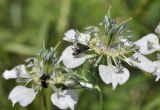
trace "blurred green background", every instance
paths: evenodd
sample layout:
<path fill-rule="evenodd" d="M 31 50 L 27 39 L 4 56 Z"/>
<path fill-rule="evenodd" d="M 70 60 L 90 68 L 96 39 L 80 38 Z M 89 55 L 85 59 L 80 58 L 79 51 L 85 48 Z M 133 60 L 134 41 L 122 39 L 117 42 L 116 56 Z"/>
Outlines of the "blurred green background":
<path fill-rule="evenodd" d="M 3 73 L 4 70 L 13 68 L 16 65 L 23 63 L 26 58 L 34 55 L 42 48 L 42 44 L 44 39 L 47 47 L 53 46 L 62 39 L 64 32 L 71 28 L 80 29 L 78 30 L 83 31 L 85 26 L 96 25 L 102 21 L 108 9 L 108 5 L 112 5 L 111 13 L 112 17 L 118 20 L 126 19 L 132 16 L 133 20 L 129 22 L 129 27 L 132 31 L 135 40 L 150 32 L 154 32 L 154 30 L 160 20 L 160 0 L 0 0 L 0 73 Z M 155 82 L 155 77 L 149 74 L 144 73 L 144 72 L 134 68 L 129 67 L 131 74 L 131 76 L 128 82 L 121 86 L 118 86 L 116 90 L 112 91 L 111 85 L 107 85 L 103 84 L 103 90 L 104 102 L 103 106 L 104 110 L 160 110 L 160 82 Z M 11 103 L 8 99 L 8 95 L 13 87 L 17 85 L 15 81 L 11 80 L 7 81 L 0 77 L 0 110 L 40 110 L 39 100 L 38 98 L 31 104 L 27 107 L 23 108 L 17 104 L 13 108 Z M 99 93 L 95 90 L 84 90 L 79 92 L 79 100 L 76 106 L 76 110 L 99 110 Z M 63 41 L 59 51 L 59 55 L 62 50 L 67 44 L 67 43 Z M 54 105 L 52 110 L 58 110 Z M 148 56 L 154 59 L 155 55 Z"/>

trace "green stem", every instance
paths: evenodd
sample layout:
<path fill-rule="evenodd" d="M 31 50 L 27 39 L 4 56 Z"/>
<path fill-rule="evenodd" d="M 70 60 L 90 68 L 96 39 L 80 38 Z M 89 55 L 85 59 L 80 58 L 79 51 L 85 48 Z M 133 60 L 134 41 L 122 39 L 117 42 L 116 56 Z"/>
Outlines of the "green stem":
<path fill-rule="evenodd" d="M 102 89 L 99 94 L 100 107 L 100 110 L 103 110 L 103 96 Z"/>
<path fill-rule="evenodd" d="M 48 88 L 46 91 L 46 100 L 47 106 L 47 110 L 54 110 L 52 108 L 51 95 L 51 91 L 52 93 L 51 89 Z"/>
<path fill-rule="evenodd" d="M 43 89 L 43 100 L 44 110 L 53 110 L 52 107 L 50 97 L 50 89 L 48 87 L 47 89 Z"/>
<path fill-rule="evenodd" d="M 39 102 L 40 106 L 40 110 L 46 110 L 45 101 L 44 95 L 44 91 L 42 89 L 42 94 L 40 96 L 40 104 Z"/>
<path fill-rule="evenodd" d="M 43 103 L 45 110 L 47 110 L 47 106 L 46 97 L 45 90 L 43 88 Z"/>
<path fill-rule="evenodd" d="M 100 88 L 99 98 L 100 102 L 100 110 L 103 110 L 103 93 L 101 85 Z"/>

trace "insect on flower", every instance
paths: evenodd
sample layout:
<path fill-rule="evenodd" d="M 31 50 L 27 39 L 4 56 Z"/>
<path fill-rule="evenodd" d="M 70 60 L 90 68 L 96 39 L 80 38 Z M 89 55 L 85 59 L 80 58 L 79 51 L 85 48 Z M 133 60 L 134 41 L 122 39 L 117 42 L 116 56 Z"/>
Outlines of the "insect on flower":
<path fill-rule="evenodd" d="M 26 61 L 29 65 L 19 65 L 14 68 L 10 70 L 6 70 L 3 74 L 4 79 L 16 79 L 17 82 L 21 84 L 22 85 L 17 86 L 11 91 L 9 95 L 9 99 L 12 101 L 13 105 L 17 102 L 19 102 L 21 106 L 26 106 L 32 102 L 35 98 L 39 91 L 42 89 L 52 88 L 54 92 L 51 96 L 51 99 L 52 103 L 61 109 L 65 109 L 69 108 L 72 110 L 74 110 L 74 107 L 78 100 L 78 96 L 77 95 L 74 91 L 69 88 L 69 86 L 76 84 L 71 75 L 67 73 L 64 69 L 59 66 L 57 57 L 56 56 L 56 51 L 53 47 L 49 50 L 42 50 L 36 57 L 27 59 Z"/>
<path fill-rule="evenodd" d="M 144 55 L 150 54 L 156 51 L 159 51 L 160 49 L 158 38 L 155 34 L 149 34 L 136 42 L 130 41 L 131 34 L 127 27 L 127 22 L 131 20 L 131 18 L 125 21 L 119 23 L 115 20 L 110 18 L 110 8 L 108 12 L 108 13 L 105 17 L 103 21 L 104 22 L 101 22 L 99 27 L 93 26 L 87 27 L 85 32 L 81 33 L 76 30 L 72 29 L 66 32 L 64 37 L 63 40 L 68 41 L 73 43 L 73 45 L 69 46 L 63 51 L 60 59 L 67 68 L 75 68 L 81 65 L 88 59 L 97 59 L 94 63 L 95 66 L 99 66 L 99 74 L 102 80 L 107 84 L 112 84 L 113 89 L 115 89 L 118 84 L 122 85 L 123 84 L 129 79 L 130 74 L 129 70 L 122 65 L 122 62 L 125 62 L 131 66 L 137 67 L 142 70 L 153 74 L 156 69 L 155 63 L 151 61 L 146 57 Z M 107 64 L 100 64 L 104 58 L 107 62 Z M 81 45 L 77 48 L 75 44 L 79 44 Z M 83 47 L 88 47 L 84 50 Z"/>
<path fill-rule="evenodd" d="M 90 48 L 88 46 L 77 44 L 78 45 L 74 47 L 73 50 L 73 54 L 74 56 L 78 55 L 83 52 L 88 50 Z"/>
<path fill-rule="evenodd" d="M 46 74 L 43 74 L 40 78 L 41 82 L 41 86 L 44 88 L 48 88 L 48 82 L 46 81 L 50 79 L 50 75 Z"/>

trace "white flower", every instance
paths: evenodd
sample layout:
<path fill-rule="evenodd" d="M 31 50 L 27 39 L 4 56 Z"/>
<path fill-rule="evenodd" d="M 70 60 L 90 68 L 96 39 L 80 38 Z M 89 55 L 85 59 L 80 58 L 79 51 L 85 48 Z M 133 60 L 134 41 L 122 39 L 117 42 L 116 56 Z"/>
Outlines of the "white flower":
<path fill-rule="evenodd" d="M 134 43 L 139 47 L 139 49 L 140 53 L 145 55 L 150 54 L 156 51 L 159 51 L 160 50 L 160 46 L 158 37 L 154 34 L 149 34 L 143 37 L 139 40 Z"/>
<path fill-rule="evenodd" d="M 26 69 L 24 65 L 19 65 L 15 67 L 11 70 L 5 70 L 4 74 L 3 72 L 3 77 L 6 79 L 13 79 L 19 77 L 19 76 L 23 78 L 29 78 L 29 76 L 26 71 Z"/>
<path fill-rule="evenodd" d="M 19 102 L 22 107 L 23 105 L 23 107 L 28 105 L 29 104 L 35 99 L 37 92 L 36 93 L 35 89 L 31 88 L 28 88 L 24 86 L 17 86 L 10 92 L 9 97 L 9 98 L 12 102 L 14 107 L 14 104 L 17 102 Z M 3 74 L 3 77 L 6 79 L 13 79 L 20 78 L 24 79 L 23 81 L 27 83 L 28 83 L 32 80 L 33 80 L 31 76 L 27 73 L 25 65 L 19 65 L 10 70 L 6 70 Z"/>
<path fill-rule="evenodd" d="M 86 60 L 87 59 L 92 57 L 86 57 L 89 53 L 95 54 L 94 57 L 94 65 L 96 66 L 100 63 L 102 59 L 106 59 L 107 63 L 107 66 L 103 65 L 99 65 L 99 73 L 102 80 L 107 84 L 112 84 L 113 89 L 115 89 L 118 84 L 121 85 L 125 83 L 128 79 L 130 74 L 129 73 L 128 69 L 124 68 L 121 63 L 123 61 L 127 62 L 130 66 L 135 66 L 147 72 L 152 73 L 156 70 L 156 65 L 155 67 L 154 63 L 144 56 L 143 55 L 151 54 L 152 53 L 160 50 L 160 46 L 158 37 L 154 34 L 149 34 L 145 36 L 139 40 L 135 42 L 133 42 L 127 39 L 127 37 L 132 35 L 125 36 L 128 31 L 126 27 L 126 22 L 130 20 L 130 19 L 127 20 L 119 24 L 114 20 L 112 20 L 108 14 L 109 17 L 105 17 L 105 18 L 104 22 L 100 24 L 102 25 L 104 29 L 100 28 L 97 27 L 97 32 L 96 30 L 95 32 L 93 27 L 89 27 L 87 31 L 91 37 L 86 34 L 84 34 L 84 39 L 80 39 L 83 33 L 79 33 L 74 30 L 70 30 L 67 32 L 65 34 L 64 40 L 71 42 L 74 44 L 80 44 L 84 45 L 88 47 L 88 51 L 81 52 L 81 48 L 78 48 L 78 56 L 77 56 L 72 53 L 76 52 L 73 48 L 77 45 L 67 47 L 63 52 L 61 58 L 61 59 L 66 67 L 70 68 L 74 68 L 83 64 Z M 131 57 L 127 57 L 130 53 L 134 53 Z M 137 53 L 137 46 L 139 50 Z"/>
<path fill-rule="evenodd" d="M 53 93 L 51 97 L 51 99 L 52 103 L 61 109 L 65 109 L 70 108 L 72 110 L 74 110 L 74 107 L 78 100 L 78 97 L 76 93 L 72 90 L 63 90 L 65 91 L 61 91 L 57 93 Z"/>
<path fill-rule="evenodd" d="M 80 33 L 75 31 L 75 30 L 72 29 L 66 32 L 64 38 L 62 39 L 70 42 L 77 42 L 81 44 L 86 45 L 88 44 L 88 40 L 89 41 L 91 36 L 88 34 Z"/>
<path fill-rule="evenodd" d="M 125 83 L 129 78 L 130 74 L 128 70 L 128 69 L 121 67 L 123 68 L 118 68 L 114 66 L 111 66 L 99 65 L 99 72 L 100 76 L 104 83 L 105 82 L 107 84 L 113 83 L 112 84 L 113 91 L 119 83 L 120 86 L 121 85 Z M 121 70 L 116 70 L 119 69 Z"/>
<path fill-rule="evenodd" d="M 155 30 L 156 33 L 159 34 L 160 34 L 160 23 L 159 23 Z"/>
<path fill-rule="evenodd" d="M 59 81 L 56 79 L 56 75 L 54 78 L 54 72 L 52 76 L 53 77 L 49 77 L 49 76 L 44 74 L 42 75 L 38 73 L 32 76 L 33 75 L 29 75 L 29 74 L 26 70 L 26 69 L 25 65 L 20 65 L 10 70 L 6 70 L 3 74 L 3 77 L 6 79 L 12 79 L 14 78 L 21 79 L 22 82 L 28 84 L 30 81 L 35 80 L 32 82 L 37 82 L 31 86 L 34 88 L 30 88 L 29 88 L 21 85 L 17 86 L 10 92 L 9 97 L 8 99 L 12 101 L 13 107 L 15 104 L 15 103 L 19 102 L 21 106 L 25 107 L 26 106 L 30 104 L 35 98 L 38 92 L 43 86 L 47 87 L 49 87 L 46 85 L 50 84 L 46 81 L 48 80 L 52 80 L 52 83 L 54 80 Z M 53 93 L 52 97 L 51 95 L 51 100 L 55 106 L 56 106 L 62 109 L 67 109 L 68 107 L 72 109 L 73 110 L 74 108 L 74 106 L 77 102 L 78 98 L 75 92 L 71 90 L 63 90 L 65 91 L 60 91 L 56 93 Z M 33 66 L 33 67 L 35 71 L 34 64 Z M 36 86 L 34 89 L 35 84 Z M 43 85 L 42 84 L 43 81 Z M 50 79 L 51 78 L 53 79 Z"/>
<path fill-rule="evenodd" d="M 137 67 L 140 68 L 140 69 L 150 73 L 154 72 L 156 67 L 155 66 L 153 62 L 151 61 L 146 57 L 139 53 L 135 53 L 129 58 L 125 59 L 127 63 L 132 64 L 132 65 Z"/>
<path fill-rule="evenodd" d="M 28 88 L 24 86 L 17 86 L 10 92 L 8 100 L 9 98 L 12 102 L 14 107 L 15 102 L 16 103 L 19 102 L 22 107 L 23 105 L 23 107 L 28 105 L 29 104 L 35 99 L 37 92 L 34 92 L 36 91 L 32 88 Z"/>

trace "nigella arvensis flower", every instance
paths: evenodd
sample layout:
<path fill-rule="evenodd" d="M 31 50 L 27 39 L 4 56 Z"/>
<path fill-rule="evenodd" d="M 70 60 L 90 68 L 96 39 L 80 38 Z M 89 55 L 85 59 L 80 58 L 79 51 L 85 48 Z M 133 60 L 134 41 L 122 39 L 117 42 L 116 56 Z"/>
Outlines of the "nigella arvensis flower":
<path fill-rule="evenodd" d="M 159 51 L 160 49 L 159 41 L 158 37 L 154 34 L 149 34 L 145 36 L 141 39 L 135 42 L 129 40 L 132 35 L 130 35 L 130 31 L 127 28 L 127 23 L 130 19 L 120 23 L 118 23 L 114 20 L 110 18 L 110 10 L 102 23 L 100 23 L 100 27 L 92 26 L 88 27 L 84 33 L 80 33 L 79 31 L 72 29 L 66 32 L 64 38 L 62 39 L 73 43 L 73 45 L 67 47 L 63 52 L 60 59 L 66 67 L 71 68 L 75 68 L 79 66 L 84 63 L 87 59 L 92 60 L 93 60 L 95 66 L 99 66 L 99 74 L 102 80 L 107 84 L 112 84 L 113 89 L 115 89 L 118 84 L 121 85 L 125 83 L 129 78 L 130 74 L 129 70 L 122 65 L 121 62 L 123 61 L 127 63 L 131 66 L 137 67 L 140 69 L 150 73 L 154 73 L 156 69 L 156 67 L 155 63 L 151 61 L 146 57 L 144 55 L 150 54 L 156 51 Z M 105 62 L 106 60 L 107 65 L 105 64 L 99 64 L 103 62 Z"/>
<path fill-rule="evenodd" d="M 9 95 L 9 99 L 12 101 L 13 105 L 18 102 L 19 102 L 21 106 L 26 106 L 32 102 L 35 98 L 38 93 L 39 90 L 44 89 L 49 87 L 53 89 L 54 93 L 51 95 L 51 99 L 52 103 L 61 109 L 65 109 L 69 108 L 72 110 L 74 110 L 74 107 L 77 102 L 78 98 L 76 93 L 68 87 L 76 84 L 75 79 L 69 74 L 63 68 L 58 65 L 58 60 L 56 57 L 56 52 L 54 48 L 49 49 L 51 50 L 42 50 L 36 57 L 27 59 L 26 62 L 29 64 L 25 65 L 19 65 L 10 70 L 6 70 L 3 74 L 4 79 L 16 79 L 17 82 L 22 84 L 18 86 L 17 86 L 11 91 Z"/>

